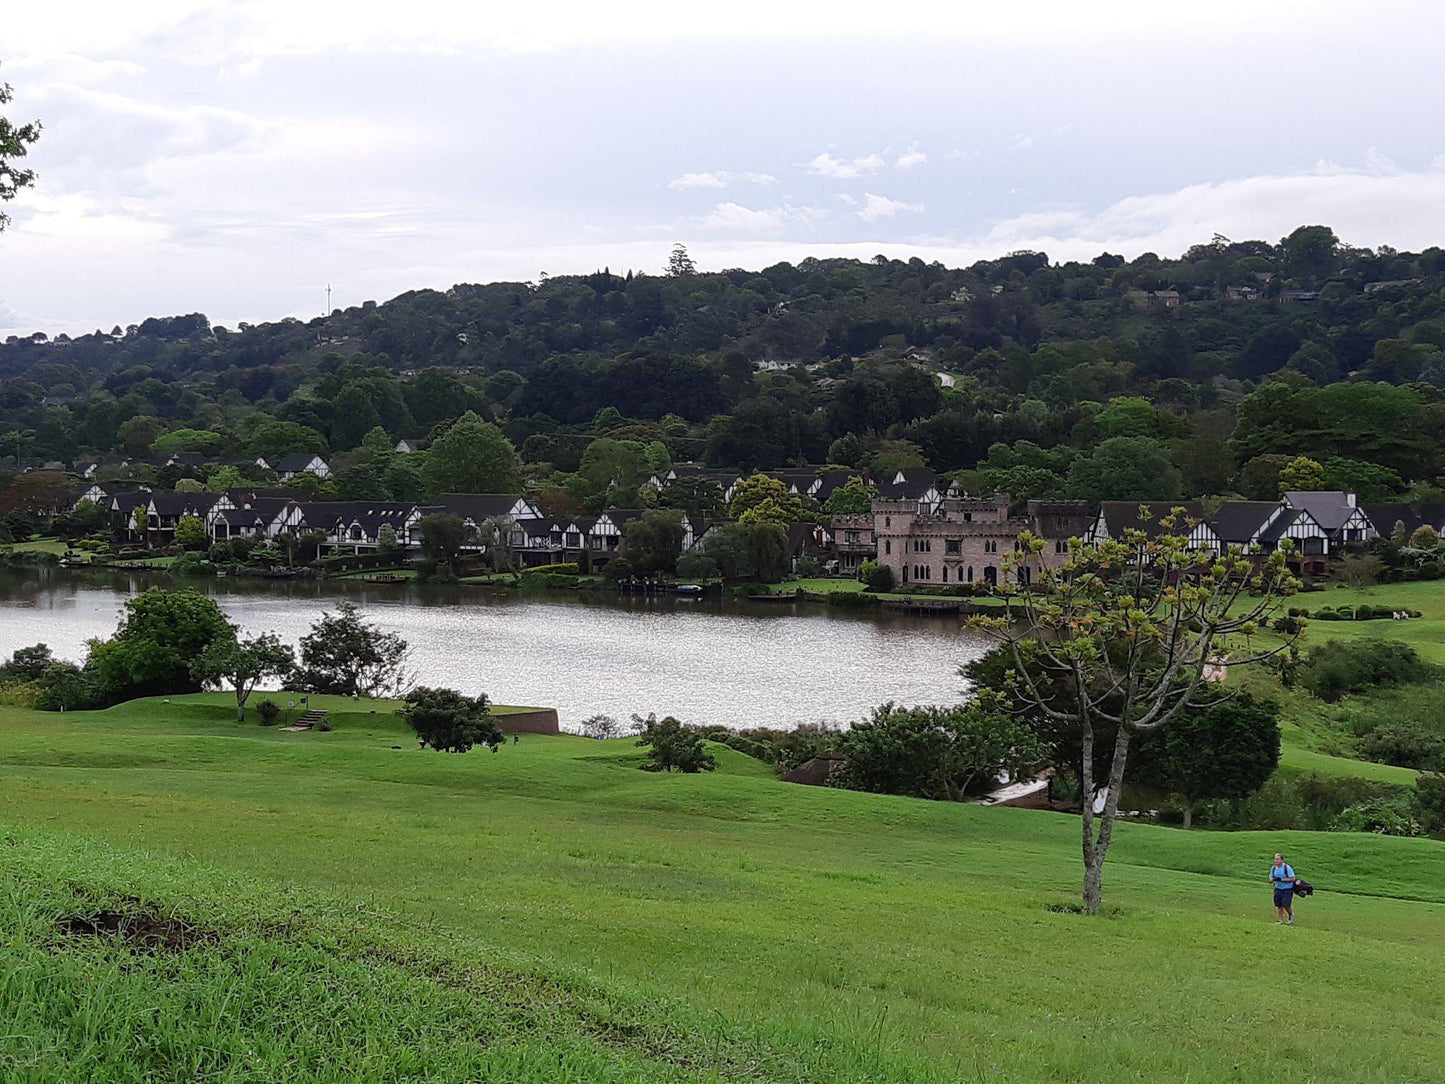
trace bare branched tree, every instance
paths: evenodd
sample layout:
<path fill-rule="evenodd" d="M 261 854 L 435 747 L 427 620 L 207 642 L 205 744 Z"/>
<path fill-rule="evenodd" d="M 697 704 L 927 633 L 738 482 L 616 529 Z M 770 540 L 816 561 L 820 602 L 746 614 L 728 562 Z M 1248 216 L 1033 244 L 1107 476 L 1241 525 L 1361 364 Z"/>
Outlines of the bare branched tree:
<path fill-rule="evenodd" d="M 1102 869 L 1111 843 L 1132 737 L 1164 726 L 1189 707 L 1200 707 L 1204 683 L 1222 672 L 1221 667 L 1252 665 L 1290 648 L 1298 631 L 1284 641 L 1261 642 L 1258 636 L 1283 599 L 1300 585 L 1287 569 L 1288 545 L 1266 556 L 1234 549 L 1221 556 L 1191 548 L 1189 523 L 1179 508 L 1158 521 L 1159 532 L 1131 529 L 1122 538 L 1086 545 L 1075 538 L 1059 567 L 1041 568 L 1045 542 L 1026 531 L 1007 567 L 1020 582 L 998 588 L 1006 603 L 1002 616 L 972 618 L 970 623 L 1005 644 L 1012 658 L 1007 694 L 1055 726 L 1077 732 L 1081 742 L 1083 901 L 1086 912 L 1097 913 L 1102 905 Z M 1095 741 L 1112 732 L 1115 738 L 1106 778 L 1096 779 Z"/>

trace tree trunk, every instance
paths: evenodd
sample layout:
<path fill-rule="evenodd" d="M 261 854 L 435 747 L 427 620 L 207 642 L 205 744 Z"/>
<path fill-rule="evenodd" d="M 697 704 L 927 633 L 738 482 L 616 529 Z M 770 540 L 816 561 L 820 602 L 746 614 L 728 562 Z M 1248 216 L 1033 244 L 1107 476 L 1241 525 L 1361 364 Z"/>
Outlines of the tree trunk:
<path fill-rule="evenodd" d="M 244 713 L 245 709 L 245 698 L 241 695 L 237 695 L 237 720 L 238 724 L 244 723 L 245 719 Z"/>
<path fill-rule="evenodd" d="M 1186 803 L 1183 810 L 1183 828 L 1187 830 L 1192 828 L 1192 804 Z"/>
<path fill-rule="evenodd" d="M 1100 913 L 1102 906 L 1102 864 L 1103 856 L 1100 852 L 1092 861 L 1086 861 L 1083 890 L 1083 902 L 1085 910 L 1088 914 L 1095 915 Z"/>

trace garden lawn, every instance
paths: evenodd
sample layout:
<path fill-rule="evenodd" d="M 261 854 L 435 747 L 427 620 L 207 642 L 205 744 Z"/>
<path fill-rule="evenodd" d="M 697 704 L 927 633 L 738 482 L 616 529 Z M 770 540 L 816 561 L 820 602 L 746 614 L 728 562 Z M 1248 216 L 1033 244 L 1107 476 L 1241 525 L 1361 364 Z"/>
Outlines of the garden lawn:
<path fill-rule="evenodd" d="M 390 1026 L 421 1051 L 443 1051 L 474 1027 L 500 985 L 537 1014 L 516 1026 L 542 1046 L 555 1027 L 560 1055 L 577 1050 L 576 1080 L 725 1078 L 902 1081 L 1247 1080 L 1436 1081 L 1445 1058 L 1445 845 L 1434 841 L 1312 833 L 1206 833 L 1124 824 L 1106 873 L 1109 917 L 1096 920 L 1048 909 L 1077 899 L 1077 820 L 1060 814 L 943 804 L 781 784 L 762 764 L 720 747 L 718 773 L 677 777 L 642 772 L 633 742 L 526 736 L 498 752 L 454 756 L 422 750 L 386 706 L 316 698 L 335 730 L 294 734 L 234 722 L 234 703 L 210 694 L 59 716 L 0 707 L 0 819 L 21 827 L 4 861 L 29 860 L 29 831 L 78 833 L 118 850 L 119 858 L 56 858 L 60 872 L 34 889 L 49 900 L 84 872 L 114 893 L 163 898 L 204 916 L 221 877 L 238 876 L 268 901 L 259 910 L 300 914 L 324 941 L 328 914 L 393 913 L 416 958 L 398 974 L 337 976 L 335 999 L 297 1002 L 338 1045 L 360 1042 L 350 1007 L 399 1005 L 377 1029 L 377 1079 L 386 1079 Z M 57 995 L 38 1022 L 0 1042 L 0 1056 L 52 1069 L 7 1079 L 82 1079 L 64 1061 L 78 1003 Z M 32 978 L 0 986 L 7 1016 L 65 969 L 77 999 L 87 960 L 52 963 L 23 941 L 6 944 L 7 962 Z M 1274 926 L 1264 871 L 1277 848 L 1325 892 L 1301 904 L 1299 927 Z M 108 970 L 134 1016 L 173 1013 L 181 994 L 126 978 Z M 490 1075 L 438 1054 L 426 1079 L 548 1079 L 497 1062 Z M 615 1028 L 569 1023 L 578 992 L 591 991 L 627 1019 Z M 470 1008 L 460 1015 L 412 1010 L 439 974 Z M 238 1029 L 283 1027 L 262 996 L 246 987 Z M 177 1049 L 270 1047 L 280 1039 L 198 1036 Z M 510 969 L 502 980 L 436 961 L 456 951 Z M 184 860 L 156 889 L 136 851 Z M 264 921 L 249 927 L 246 953 L 282 953 Z M 8 906 L 35 930 L 34 907 L 12 889 Z M 290 892 L 321 895 L 320 911 L 289 902 Z M 327 1042 L 307 1040 L 300 1057 L 317 1059 Z M 222 1079 L 272 1079 L 262 1070 Z M 613 1050 L 623 1068 L 597 1060 Z M 349 949 L 336 967 L 357 966 Z"/>
<path fill-rule="evenodd" d="M 1354 640 L 1369 638 L 1396 640 L 1411 644 L 1426 661 L 1445 665 L 1445 580 L 1377 585 L 1363 590 L 1332 584 L 1323 591 L 1304 593 L 1287 600 L 1289 605 L 1314 611 L 1324 607 L 1362 605 L 1419 610 L 1423 617 L 1409 620 L 1331 621 L 1310 621 L 1303 646 L 1329 639 Z"/>

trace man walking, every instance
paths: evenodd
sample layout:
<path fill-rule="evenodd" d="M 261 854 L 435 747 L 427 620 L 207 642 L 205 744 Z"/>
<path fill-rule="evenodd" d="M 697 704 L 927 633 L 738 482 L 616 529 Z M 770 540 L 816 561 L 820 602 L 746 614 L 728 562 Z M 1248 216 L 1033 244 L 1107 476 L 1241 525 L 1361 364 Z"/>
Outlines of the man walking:
<path fill-rule="evenodd" d="M 1293 924 L 1294 918 L 1292 906 L 1295 883 L 1298 879 L 1293 869 L 1284 859 L 1282 854 L 1276 852 L 1269 876 L 1273 889 L 1274 904 L 1277 910 L 1277 924 Z"/>

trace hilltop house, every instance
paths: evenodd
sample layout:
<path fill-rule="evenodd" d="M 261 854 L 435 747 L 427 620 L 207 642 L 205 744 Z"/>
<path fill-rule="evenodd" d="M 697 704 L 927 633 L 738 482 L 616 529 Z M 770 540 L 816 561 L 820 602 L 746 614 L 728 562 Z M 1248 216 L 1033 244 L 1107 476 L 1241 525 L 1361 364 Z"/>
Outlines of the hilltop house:
<path fill-rule="evenodd" d="M 302 474 L 310 474 L 323 479 L 331 476 L 332 471 L 328 463 L 320 456 L 313 453 L 294 453 L 278 459 L 274 466 L 280 480 L 286 482 Z"/>

